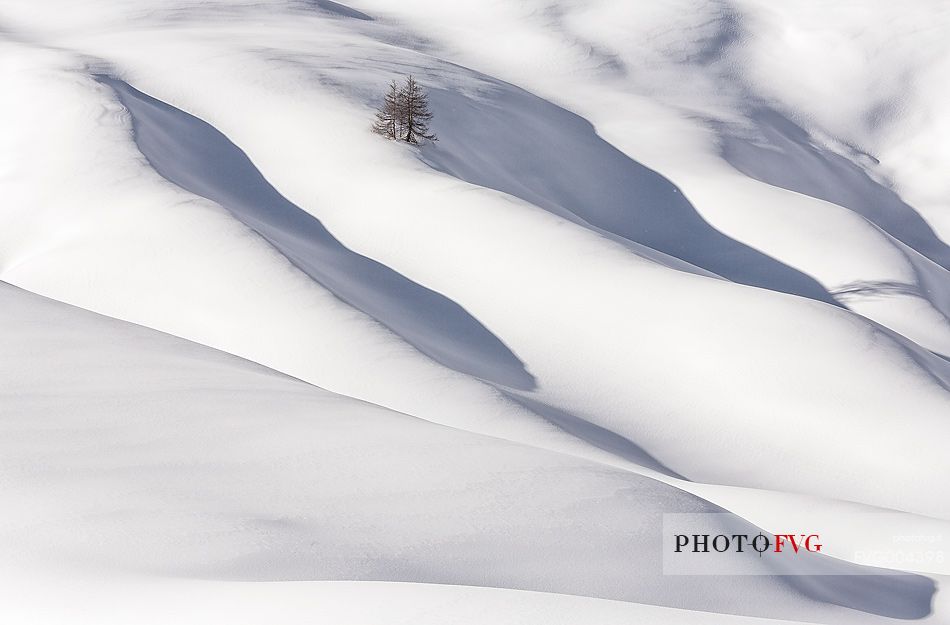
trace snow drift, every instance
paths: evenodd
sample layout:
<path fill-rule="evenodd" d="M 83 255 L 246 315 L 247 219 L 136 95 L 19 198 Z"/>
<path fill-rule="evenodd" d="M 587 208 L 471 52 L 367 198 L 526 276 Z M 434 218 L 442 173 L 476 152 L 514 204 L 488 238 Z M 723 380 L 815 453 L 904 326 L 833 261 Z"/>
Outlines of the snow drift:
<path fill-rule="evenodd" d="M 944 193 L 946 109 L 946 10 L 922 0 L 905 9 L 855 5 L 832 11 L 822 2 L 557 2 L 219 2 L 211 0 L 49 3 L 8 0 L 0 9 L 0 192 L 0 470 L 2 571 L 18 599 L 0 610 L 33 610 L 42 588 L 73 602 L 80 588 L 99 614 L 123 588 L 145 605 L 167 603 L 168 593 L 188 593 L 200 610 L 242 619 L 279 597 L 292 617 L 382 620 L 402 613 L 378 605 L 457 602 L 445 617 L 472 623 L 466 608 L 484 600 L 486 618 L 520 623 L 528 605 L 577 621 L 750 622 L 738 615 L 828 623 L 947 618 L 943 564 L 918 561 L 911 575 L 857 575 L 854 553 L 872 544 L 869 528 L 948 527 L 950 467 L 950 287 Z M 787 532 L 788 524 L 825 527 L 835 538 L 823 563 L 835 576 L 664 577 L 657 534 L 662 513 L 726 510 L 740 527 Z M 387 81 L 411 73 L 429 90 L 439 142 L 418 148 L 385 141 L 368 128 Z M 314 613 L 311 591 L 335 604 L 365 592 L 364 612 Z M 68 609 L 50 605 L 46 620 L 62 620 Z M 868 513 L 891 510 L 894 527 Z"/>

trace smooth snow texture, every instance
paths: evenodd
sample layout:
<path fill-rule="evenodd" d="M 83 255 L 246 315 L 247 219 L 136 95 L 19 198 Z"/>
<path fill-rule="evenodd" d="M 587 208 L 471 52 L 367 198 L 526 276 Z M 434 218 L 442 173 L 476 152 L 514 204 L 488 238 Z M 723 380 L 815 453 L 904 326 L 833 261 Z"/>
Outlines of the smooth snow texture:
<path fill-rule="evenodd" d="M 369 314 L 400 334 L 426 354 L 459 371 L 518 389 L 531 389 L 535 381 L 514 354 L 476 320 L 454 302 L 403 277 L 382 265 L 346 249 L 313 217 L 289 202 L 267 183 L 243 152 L 210 126 L 196 118 L 147 96 L 120 81 L 103 78 L 116 92 L 133 117 L 136 143 L 159 173 L 186 190 L 220 203 L 270 242 L 309 275 L 349 303 Z"/>
<path fill-rule="evenodd" d="M 950 473 L 950 276 L 947 267 L 947 128 L 948 13 L 940 2 L 828 5 L 814 0 L 637 3 L 618 0 L 402 2 L 144 0 L 83 2 L 6 0 L 0 8 L 0 279 L 37 293 L 193 341 L 201 346 L 68 308 L 4 286 L 0 390 L 4 507 L 14 510 L 0 527 L 12 577 L 30 571 L 22 597 L 75 572 L 98 602 L 124 583 L 144 601 L 160 601 L 156 574 L 194 591 L 188 577 L 205 577 L 209 604 L 240 594 L 236 580 L 300 580 L 269 595 L 253 583 L 255 601 L 307 592 L 305 581 L 350 579 L 485 585 L 622 599 L 688 609 L 828 622 L 864 622 L 876 615 L 946 619 L 941 563 L 916 563 L 926 578 L 870 579 L 667 579 L 658 575 L 657 514 L 721 506 L 770 531 L 827 527 L 833 538 L 828 555 L 847 560 L 874 542 L 869 510 L 904 511 L 909 525 L 946 530 Z M 415 148 L 373 136 L 368 128 L 386 84 L 411 72 L 430 91 L 440 142 Z M 696 616 L 633 605 L 626 616 L 689 622 Z M 438 602 L 430 587 L 409 586 L 393 593 Z M 450 591 L 462 607 L 475 601 L 469 591 Z M 592 623 L 613 609 L 589 603 Z M 362 586 L 371 597 L 388 596 L 380 586 Z"/>
<path fill-rule="evenodd" d="M 629 625 L 632 621 L 676 625 L 794 625 L 800 621 L 762 619 L 568 595 L 453 585 L 349 581 L 260 583 L 163 580 L 149 583 L 123 580 L 107 584 L 85 583 L 54 578 L 43 580 L 49 585 L 63 588 L 53 602 L 36 588 L 11 580 L 12 605 L 21 609 L 8 611 L 21 622 L 70 623 L 74 625 L 125 624 L 132 621 L 140 625 L 204 625 L 215 622 L 226 622 L 230 625 L 258 625 L 272 622 L 278 613 L 282 625 L 329 623 L 336 625 L 370 625 L 374 623 L 405 625 L 574 625 L 593 621 L 600 625 Z"/>
<path fill-rule="evenodd" d="M 18 156 L 7 185 L 11 201 L 5 205 L 6 228 L 1 231 L 4 275 L 18 278 L 44 293 L 233 352 L 302 378 L 317 380 L 331 389 L 430 419 L 530 440 L 533 444 L 584 451 L 573 439 L 480 382 L 441 367 L 315 283 L 268 244 L 218 206 L 178 189 L 156 174 L 135 147 L 128 118 L 110 89 L 89 78 L 78 79 L 73 68 L 62 68 L 62 54 L 19 47 L 16 62 L 7 63 L 5 78 L 18 85 L 14 97 L 2 101 L 6 111 L 28 122 L 0 138 Z M 35 195 L 34 183 L 50 191 L 50 196 Z M 70 108 L 54 105 L 64 99 L 74 103 Z M 74 274 L 63 273 L 63 266 L 73 267 Z M 46 183 L 55 172 L 58 183 Z M 68 197 L 56 194 L 68 187 Z M 34 104 L 48 101 L 49 109 Z"/>
<path fill-rule="evenodd" d="M 88 41 L 69 33 L 62 40 L 113 62 L 92 62 L 207 122 L 244 150 L 272 186 L 323 222 L 342 243 L 461 305 L 521 360 L 538 384 L 535 400 L 625 438 L 674 473 L 694 480 L 842 498 L 926 514 L 947 515 L 947 504 L 912 485 L 950 473 L 950 463 L 940 442 L 950 404 L 944 385 L 948 363 L 835 307 L 665 268 L 626 247 L 509 196 L 472 187 L 427 169 L 412 152 L 366 133 L 366 120 L 383 79 L 399 71 L 420 71 L 432 88 L 442 84 L 478 102 L 483 75 L 380 41 L 392 37 L 396 27 L 371 22 L 290 12 L 264 18 L 253 10 L 251 31 L 227 11 L 217 21 L 202 12 L 194 16 L 217 35 L 182 27 L 174 48 L 161 55 L 147 53 L 169 37 L 169 28 L 135 32 L 135 46 L 121 29 Z M 60 247 L 60 261 L 38 254 L 5 274 L 19 284 L 196 339 L 254 359 L 323 386 L 436 421 L 598 459 L 605 450 L 590 438 L 581 441 L 499 394 L 452 379 L 458 393 L 417 376 L 410 385 L 393 384 L 394 375 L 406 378 L 401 366 L 357 360 L 346 347 L 303 351 L 296 335 L 329 334 L 291 301 L 275 307 L 273 297 L 288 297 L 288 290 L 261 280 L 247 294 L 271 310 L 248 316 L 246 304 L 162 310 L 136 296 L 142 273 L 100 263 L 97 250 L 78 255 Z M 97 273 L 110 284 L 99 297 L 52 269 L 62 263 L 97 263 Z M 200 304 L 179 294 L 187 285 L 181 278 L 164 282 L 153 296 Z M 149 270 L 170 273 L 164 257 L 132 251 Z M 214 277 L 226 289 L 249 259 Z M 791 422 L 809 435 L 779 436 L 776 424 Z M 883 469 L 873 449 L 892 448 L 893 465 Z M 205 253 L 218 234 L 204 230 L 208 244 L 187 254 Z M 383 378 L 357 372 L 383 364 Z M 260 324 L 263 314 L 282 316 L 279 324 Z M 834 441 L 845 434 L 852 443 L 844 450 Z M 324 38 L 303 36 L 319 26 Z M 589 139 L 589 129 L 582 126 L 578 141 Z M 190 219 L 187 204 L 175 219 Z M 240 332 L 224 332 L 223 319 Z M 553 182 L 562 173 L 544 170 Z M 841 384 L 828 383 L 848 371 Z M 104 190 L 89 186 L 92 197 Z"/>
<path fill-rule="evenodd" d="M 680 259 L 734 281 L 792 293 L 832 303 L 836 301 L 813 279 L 721 234 L 701 218 L 681 190 L 655 172 L 639 164 L 597 136 L 589 122 L 542 99 L 507 85 L 485 84 L 486 93 L 477 98 L 446 89 L 435 89 L 430 93 L 434 108 L 442 112 L 432 127 L 445 137 L 436 145 L 426 146 L 422 154 L 434 167 L 472 183 L 506 192 L 574 221 L 580 221 L 617 236 Z"/>
<path fill-rule="evenodd" d="M 950 160 L 949 141 L 939 139 L 950 127 L 945 117 L 946 80 L 929 79 L 950 63 L 950 51 L 939 33 L 950 24 L 950 13 L 941 3 L 922 0 L 899 7 L 864 7 L 860 2 L 832 12 L 823 3 L 804 0 L 788 3 L 674 1 L 651 5 L 606 1 L 549 5 L 542 2 L 494 3 L 490 12 L 479 2 L 462 0 L 433 7 L 424 0 L 391 3 L 370 1 L 361 3 L 405 28 L 425 24 L 425 36 L 407 40 L 405 44 L 451 56 L 453 60 L 527 88 L 588 118 L 605 138 L 629 156 L 671 178 L 714 228 L 814 277 L 830 292 L 851 284 L 897 281 L 916 285 L 912 294 L 905 290 L 850 292 L 848 306 L 945 354 L 950 350 L 950 328 L 942 289 L 933 294 L 912 264 L 862 218 L 843 224 L 837 207 L 817 205 L 807 195 L 770 193 L 733 174 L 722 156 L 722 144 L 756 135 L 755 115 L 763 109 L 773 110 L 803 125 L 784 139 L 793 143 L 803 129 L 821 158 L 785 159 L 782 178 L 817 181 L 845 171 L 834 155 L 851 160 L 857 171 L 847 175 L 834 195 L 875 222 L 895 225 L 897 238 L 943 227 L 946 240 L 946 203 L 938 191 Z M 912 183 L 905 191 L 927 200 L 914 208 L 930 222 L 923 229 L 914 209 L 899 208 L 907 223 L 875 219 L 893 211 L 896 203 L 888 197 L 891 175 Z M 891 144 L 901 145 L 894 159 L 879 163 L 867 155 L 875 149 L 889 150 Z M 796 187 L 826 197 L 827 185 Z M 940 248 L 931 238 L 926 247 Z"/>
<path fill-rule="evenodd" d="M 440 426 L 327 392 L 239 359 L 179 339 L 59 304 L 0 283 L 0 347 L 15 367 L 5 366 L 0 500 L 8 512 L 0 523 L 5 552 L 3 574 L 66 564 L 74 575 L 94 577 L 113 570 L 135 575 L 260 581 L 349 579 L 414 581 L 521 588 L 771 617 L 806 615 L 861 622 L 874 614 L 916 619 L 929 613 L 934 583 L 916 575 L 848 576 L 860 568 L 825 558 L 830 577 L 662 577 L 660 527 L 663 512 L 718 511 L 705 501 L 651 479 L 577 459 Z M 757 531 L 740 519 L 725 525 L 713 514 L 709 531 Z M 47 391 L 50 379 L 57 381 L 55 394 Z"/>

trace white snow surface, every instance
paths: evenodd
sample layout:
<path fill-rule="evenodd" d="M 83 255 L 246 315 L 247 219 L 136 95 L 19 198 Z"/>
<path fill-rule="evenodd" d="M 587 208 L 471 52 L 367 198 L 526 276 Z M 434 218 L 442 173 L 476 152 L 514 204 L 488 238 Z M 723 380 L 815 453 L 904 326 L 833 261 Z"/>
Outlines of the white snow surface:
<path fill-rule="evenodd" d="M 950 7 L 938 0 L 903 3 L 739 0 L 707 2 L 401 0 L 126 1 L 4 0 L 0 5 L 0 465 L 0 574 L 12 598 L 0 601 L 0 622 L 75 622 L 80 603 L 89 622 L 161 622 L 662 623 L 853 622 L 950 618 L 940 588 L 950 570 L 945 562 L 917 563 L 914 576 L 859 576 L 852 555 L 872 542 L 875 510 L 950 537 L 950 178 Z M 836 538 L 827 549 L 829 576 L 674 577 L 661 575 L 661 515 L 724 509 L 758 531 L 819 525 Z M 429 90 L 438 142 L 415 147 L 386 141 L 367 130 L 386 83 L 411 72 Z M 168 603 L 194 606 L 174 616 Z"/>

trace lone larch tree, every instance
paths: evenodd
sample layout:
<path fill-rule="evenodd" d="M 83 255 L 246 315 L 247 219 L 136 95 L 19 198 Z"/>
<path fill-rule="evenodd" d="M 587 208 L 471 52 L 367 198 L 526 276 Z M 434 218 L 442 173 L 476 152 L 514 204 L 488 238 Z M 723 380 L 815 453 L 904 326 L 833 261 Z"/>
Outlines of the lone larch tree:
<path fill-rule="evenodd" d="M 429 131 L 428 123 L 433 117 L 428 104 L 428 97 L 424 89 L 416 81 L 410 74 L 407 79 L 403 92 L 404 122 L 404 140 L 408 143 L 416 143 L 424 139 L 436 141 L 437 137 Z"/>
<path fill-rule="evenodd" d="M 402 129 L 402 103 L 403 99 L 401 90 L 394 79 L 389 86 L 389 90 L 386 95 L 382 104 L 376 114 L 376 119 L 373 126 L 373 131 L 388 138 L 395 140 L 401 137 Z"/>
<path fill-rule="evenodd" d="M 429 108 L 428 97 L 423 87 L 410 75 L 402 87 L 398 87 L 395 81 L 391 82 L 383 102 L 376 115 L 373 131 L 394 140 L 400 140 L 416 145 L 423 140 L 437 141 L 437 137 L 430 130 L 428 125 L 433 116 Z"/>

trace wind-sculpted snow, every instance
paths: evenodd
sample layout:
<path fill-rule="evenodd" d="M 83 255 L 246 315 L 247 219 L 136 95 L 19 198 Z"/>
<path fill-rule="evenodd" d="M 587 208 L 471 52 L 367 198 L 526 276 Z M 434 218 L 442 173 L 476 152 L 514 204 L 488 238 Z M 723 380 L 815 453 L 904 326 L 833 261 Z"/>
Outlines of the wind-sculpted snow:
<path fill-rule="evenodd" d="M 504 393 L 510 398 L 534 412 L 568 433 L 635 464 L 667 476 L 682 480 L 683 477 L 664 465 L 634 442 L 612 431 L 553 406 L 547 405 L 536 399 L 513 393 Z"/>
<path fill-rule="evenodd" d="M 347 18 L 351 18 L 361 20 L 372 21 L 373 18 L 363 13 L 343 4 L 338 3 L 331 0 L 311 0 L 316 7 L 331 14 Z"/>
<path fill-rule="evenodd" d="M 423 152 L 425 160 L 437 168 L 469 182 L 506 192 L 573 220 L 580 221 L 677 258 L 734 281 L 836 303 L 814 279 L 720 233 L 699 216 L 682 191 L 658 173 L 638 163 L 597 136 L 589 121 L 515 87 L 495 82 L 477 97 L 465 97 L 458 92 L 440 88 L 430 92 L 434 107 L 440 112 L 433 126 L 441 141 Z"/>
<path fill-rule="evenodd" d="M 829 150 L 818 147 L 803 129 L 773 110 L 765 109 L 748 116 L 754 126 L 749 137 L 740 129 L 722 133 L 722 146 L 724 158 L 741 172 L 756 179 L 846 207 L 860 214 L 902 243 L 898 248 L 904 252 L 908 262 L 914 269 L 916 278 L 906 294 L 930 301 L 945 318 L 950 317 L 950 249 L 915 210 L 890 189 L 873 180 L 850 160 Z M 851 295 L 870 296 L 886 296 L 894 291 L 864 288 L 856 284 L 839 286 L 834 293 L 844 295 L 844 302 Z M 854 158 L 869 160 L 867 155 L 858 155 Z"/>
<path fill-rule="evenodd" d="M 0 12 L 0 465 L 0 621 L 52 623 L 285 622 L 459 624 L 760 623 L 762 619 L 854 624 L 948 618 L 947 560 L 900 558 L 921 551 L 907 536 L 949 536 L 950 290 L 946 239 L 947 90 L 949 11 L 929 0 L 902 5 L 753 0 L 710 2 L 407 0 L 87 0 L 4 0 Z M 725 511 L 734 516 L 700 515 L 709 533 L 819 532 L 825 549 L 796 559 L 752 558 L 752 576 L 664 574 L 663 514 Z M 412 74 L 429 93 L 439 142 L 413 146 L 375 136 L 369 129 L 387 83 Z"/>
<path fill-rule="evenodd" d="M 836 618 L 840 622 L 874 622 L 873 615 L 919 618 L 928 614 L 934 584 L 924 577 L 870 571 L 829 558 L 822 567 L 838 575 L 788 578 L 795 570 L 753 559 L 762 574 L 746 578 L 661 576 L 660 522 L 663 512 L 718 512 L 720 508 L 658 481 L 574 458 L 435 425 L 318 389 L 251 363 L 179 339 L 59 304 L 0 283 L 0 371 L 3 375 L 4 409 L 0 423 L 0 501 L 7 512 L 0 523 L 5 555 L 0 573 L 7 575 L 19 564 L 48 565 L 68 552 L 73 569 L 88 574 L 101 567 L 180 578 L 270 581 L 343 579 L 427 582 L 520 588 L 772 617 Z M 709 531 L 759 531 L 739 518 L 710 515 Z M 56 393 L 47 392 L 49 379 L 58 381 Z"/>
<path fill-rule="evenodd" d="M 845 157 L 817 146 L 807 132 L 776 111 L 764 108 L 747 116 L 753 125 L 750 129 L 737 129 L 732 132 L 723 132 L 723 152 L 725 159 L 746 175 L 768 183 L 828 201 L 855 211 L 899 240 L 945 268 L 950 268 L 950 247 L 938 238 L 932 229 L 919 214 L 892 190 L 871 179 L 866 172 Z M 856 155 L 855 158 L 872 159 L 866 155 Z"/>
<path fill-rule="evenodd" d="M 855 3 L 829 17 L 824 3 L 806 0 L 796 3 L 678 1 L 647 6 L 617 2 L 563 4 L 549 11 L 542 1 L 496 7 L 496 12 L 484 12 L 477 1 L 463 0 L 433 9 L 420 0 L 392 4 L 368 0 L 360 6 L 375 9 L 378 17 L 412 24 L 432 20 L 425 52 L 444 50 L 456 62 L 508 81 L 582 115 L 617 149 L 671 179 L 714 229 L 816 279 L 828 293 L 854 283 L 898 280 L 915 284 L 921 296 L 904 291 L 868 296 L 854 293 L 840 302 L 941 354 L 950 351 L 950 333 L 943 293 L 919 266 L 863 216 L 891 214 L 897 238 L 922 231 L 926 247 L 926 228 L 946 233 L 945 178 L 935 172 L 950 162 L 944 108 L 946 81 L 938 78 L 950 65 L 947 40 L 936 35 L 950 18 L 939 2 L 916 1 L 907 11 L 884 5 L 872 10 Z M 834 196 L 860 209 L 846 217 L 839 206 L 757 184 L 755 179 L 737 174 L 722 157 L 720 128 L 745 128 L 748 116 L 764 106 L 779 112 L 842 157 L 843 189 Z M 607 56 L 624 72 L 603 72 L 601 58 Z M 790 173 L 814 166 L 809 159 L 788 164 Z M 923 232 L 914 212 L 928 220 Z M 908 214 L 908 222 L 901 228 L 899 214 Z M 596 54 L 584 43 L 596 41 Z M 897 205 L 887 192 L 901 195 Z"/>
<path fill-rule="evenodd" d="M 420 163 L 415 149 L 382 140 L 366 131 L 375 89 L 396 71 L 416 71 L 428 86 L 480 102 L 479 89 L 496 81 L 472 70 L 375 41 L 375 29 L 386 24 L 324 16 L 302 24 L 296 16 L 256 35 L 248 53 L 248 31 L 227 21 L 211 34 L 182 35 L 169 58 L 149 53 L 171 36 L 166 28 L 83 40 L 88 49 L 147 90 L 221 128 L 292 205 L 313 212 L 346 245 L 460 304 L 525 362 L 538 384 L 528 399 L 581 421 L 544 418 L 466 376 L 415 361 L 365 323 L 343 322 L 337 309 L 314 293 L 257 241 L 220 214 L 209 224 L 194 222 L 213 210 L 206 201 L 160 179 L 129 138 L 128 118 L 107 87 L 89 89 L 76 75 L 36 72 L 37 93 L 56 85 L 56 92 L 25 112 L 48 120 L 53 146 L 66 144 L 90 171 L 74 175 L 80 165 L 50 167 L 44 142 L 20 144 L 30 177 L 16 177 L 41 186 L 75 211 L 37 210 L 29 182 L 15 188 L 20 208 L 13 232 L 42 233 L 46 215 L 56 215 L 68 244 L 50 245 L 41 235 L 27 247 L 28 256 L 13 254 L 9 275 L 32 289 L 214 345 L 310 381 L 437 422 L 639 470 L 630 459 L 694 480 L 773 490 L 787 490 L 943 516 L 948 502 L 909 485 L 949 474 L 950 464 L 939 441 L 948 426 L 940 418 L 950 405 L 938 361 L 856 315 L 819 302 L 680 271 L 519 198 L 459 181 Z M 61 98 L 85 102 L 70 122 L 89 135 L 75 143 L 54 102 Z M 896 461 L 885 470 L 867 448 L 891 447 Z M 300 34 L 326 28 L 327 38 L 290 38 L 287 29 Z M 83 271 L 85 282 L 71 281 L 63 266 Z M 833 433 L 848 432 L 849 446 L 839 449 Z M 84 223 L 106 224 L 103 234 L 84 229 Z M 128 263 L 103 262 L 110 251 Z M 102 123 L 97 106 L 113 112 Z M 127 207 L 131 193 L 144 204 Z M 170 257 L 166 246 L 183 242 Z M 794 433 L 775 425 L 795 423 Z M 529 97 L 514 105 L 535 105 Z"/>
<path fill-rule="evenodd" d="M 838 286 L 833 293 L 845 303 L 866 297 L 884 298 L 897 294 L 928 300 L 944 318 L 944 323 L 950 323 L 950 248 L 938 237 L 922 217 L 893 191 L 872 179 L 852 161 L 830 150 L 821 148 L 804 130 L 777 112 L 766 108 L 749 115 L 751 129 L 735 128 L 721 131 L 723 157 L 745 175 L 767 183 L 821 199 L 853 210 L 899 241 L 895 246 L 913 269 L 915 279 L 900 290 L 874 287 L 888 281 L 857 282 Z M 872 160 L 868 155 L 853 155 L 856 160 Z"/>
<path fill-rule="evenodd" d="M 136 143 L 155 169 L 167 179 L 189 191 L 223 205 L 287 256 L 292 262 L 345 301 L 374 317 L 431 357 L 459 371 L 513 388 L 531 389 L 535 382 L 522 363 L 503 343 L 459 305 L 368 258 L 352 252 L 335 239 L 318 220 L 283 197 L 262 176 L 245 154 L 212 126 L 195 117 L 137 91 L 124 82 L 106 76 L 99 79 L 113 88 L 132 116 Z"/>

